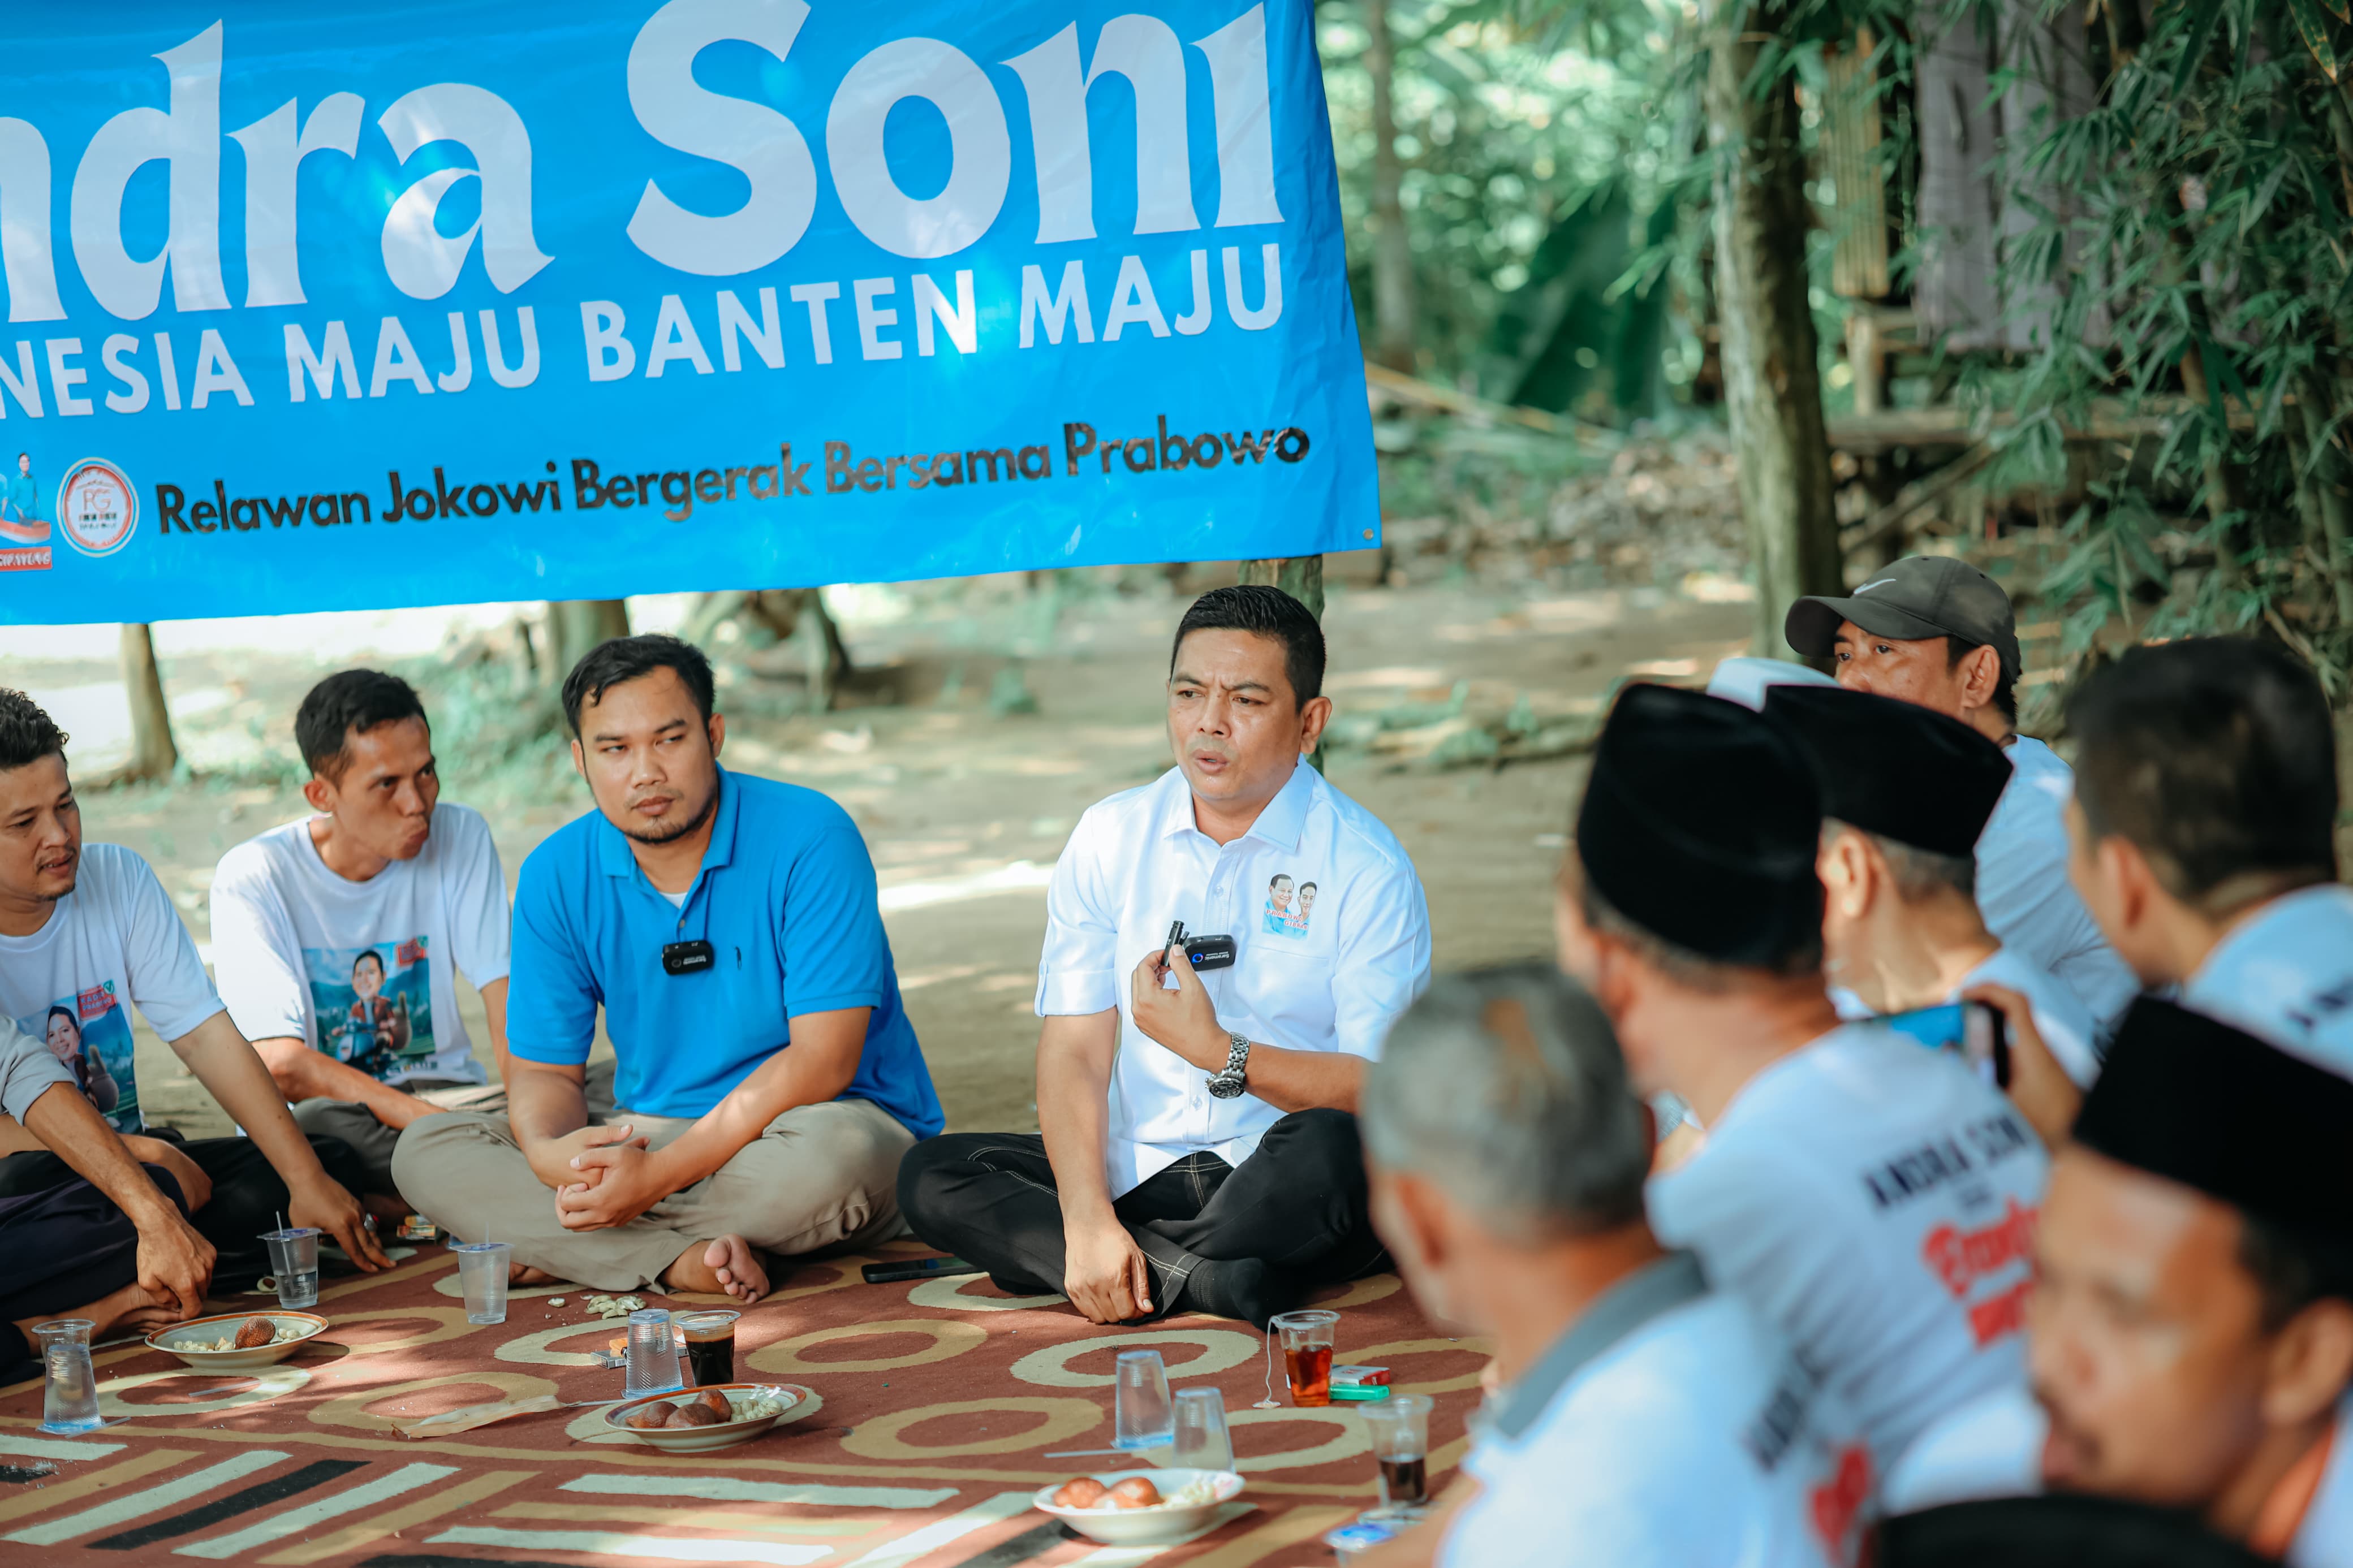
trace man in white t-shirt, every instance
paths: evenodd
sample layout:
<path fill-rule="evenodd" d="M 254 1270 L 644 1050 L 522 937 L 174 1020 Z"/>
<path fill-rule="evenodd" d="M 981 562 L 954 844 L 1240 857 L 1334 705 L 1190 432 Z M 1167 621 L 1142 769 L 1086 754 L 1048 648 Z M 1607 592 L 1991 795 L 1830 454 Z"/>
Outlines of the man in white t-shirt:
<path fill-rule="evenodd" d="M 2147 998 L 2130 1011 L 2054 1171 L 2035 1247 L 2039 1269 L 2031 1312 L 2032 1392 L 2007 1391 L 1954 1414 L 1926 1436 L 1888 1479 L 1888 1506 L 1903 1510 L 2042 1490 L 2092 1494 L 2193 1512 L 2216 1531 L 2295 1568 L 2345 1568 L 2353 1563 L 2353 1165 L 2345 1156 L 2345 1129 L 2353 1123 L 2353 1081 L 2201 1014 Z"/>
<path fill-rule="evenodd" d="M 1794 731 L 1818 765 L 1827 821 L 1817 869 L 1825 888 L 1826 975 L 1875 1015 L 1904 1013 L 1971 998 L 2024 1010 L 2033 1025 L 2032 1034 L 2073 1086 L 2086 1086 L 2097 1073 L 2093 1019 L 2071 990 L 1989 932 L 1977 905 L 1972 849 L 2012 776 L 2001 750 L 1971 727 L 1915 704 L 1848 689 L 1782 686 L 1772 690 L 1763 710 Z M 2005 1085 L 2034 1122 L 2035 1062 L 2021 1048 L 2011 1058 L 2021 1077 Z"/>
<path fill-rule="evenodd" d="M 1925 1048 L 1880 1025 L 1840 1023 L 1821 977 L 1823 893 L 1816 870 L 1822 820 L 1819 783 L 1799 742 L 1780 723 L 1728 700 L 1640 683 L 1622 691 L 1600 735 L 1556 906 L 1563 967 L 1586 984 L 1613 1022 L 1639 1090 L 1678 1096 L 1704 1131 L 1698 1152 L 1651 1183 L 1649 1213 L 1662 1241 L 1694 1251 L 1717 1287 L 1741 1294 L 1788 1337 L 1862 1420 L 1881 1473 L 1932 1420 L 1978 1394 L 2023 1380 L 2020 1315 L 2028 1281 L 2026 1252 L 2048 1167 L 2042 1145 L 2009 1102 L 1952 1053 Z"/>
<path fill-rule="evenodd" d="M 1662 1247 L 1643 1216 L 1652 1131 L 1606 1019 L 1591 998 L 1546 964 L 1524 963 L 1441 979 L 1398 1021 L 1367 1079 L 1361 1112 L 1377 1226 L 1421 1307 L 1450 1328 L 1493 1337 L 1500 1389 L 1439 1515 L 1387 1547 L 1374 1564 L 1435 1561 L 1451 1568 L 1546 1568 L 1569 1559 L 1622 1568 L 1823 1568 L 1854 1562 L 1875 1473 L 1853 1421 L 1746 1300 L 1715 1290 L 1695 1257 Z"/>
<path fill-rule="evenodd" d="M 917 1144 L 900 1165 L 900 1204 L 917 1237 L 986 1268 L 1001 1287 L 1029 1294 L 1062 1290 L 1089 1320 L 1110 1324 L 1190 1310 L 1263 1322 L 1317 1286 L 1377 1268 L 1382 1250 L 1366 1217 L 1362 1163 L 1353 1113 L 1364 1072 L 1392 1021 L 1428 982 L 1431 954 L 1426 902 L 1412 864 L 1388 828 L 1307 763 L 1328 716 L 1322 631 L 1305 606 L 1275 588 L 1248 584 L 1206 594 L 1179 621 L 1166 691 L 1166 725 L 1178 765 L 1154 783 L 1113 796 L 1085 813 L 1053 872 L 1035 1009 L 1043 1019 L 1037 1058 L 1039 1134 L 951 1134 Z M 1172 921 L 1211 943 L 1198 974 L 1172 937 Z"/>
<path fill-rule="evenodd" d="M 2339 805 L 2335 742 L 2327 701 L 2313 672 L 2282 647 L 2251 639 L 2207 637 L 2134 650 L 2088 680 L 2068 707 L 2081 765 L 2070 826 L 2075 836 L 2074 879 L 2111 940 L 2150 987 L 2179 984 L 2181 1002 L 2353 1078 L 2353 890 L 2338 882 L 2335 833 Z"/>
<path fill-rule="evenodd" d="M 2067 877 L 2068 841 L 2062 815 L 2072 787 L 2069 768 L 2043 742 L 2017 734 L 2015 685 L 2022 667 L 2011 605 L 2001 587 L 1978 569 L 1957 559 L 1919 555 L 1893 563 L 1847 597 L 1810 596 L 1794 601 L 1784 622 L 1786 640 L 1801 656 L 1833 660 L 1839 685 L 1919 704 L 1969 724 L 2003 748 L 2013 765 L 2014 776 L 1975 847 L 1977 900 L 1987 925 L 2010 951 L 2055 975 L 2074 991 L 2105 1032 L 2140 988 L 2131 972 L 2110 948 Z"/>
<path fill-rule="evenodd" d="M 121 845 L 83 845 L 80 815 L 64 756 L 65 734 L 22 692 L 0 689 L 0 1015 L 47 1038 L 58 1014 L 67 1015 L 79 1049 L 101 1058 L 114 1088 L 106 1117 L 139 1160 L 169 1170 L 187 1202 L 193 1223 L 218 1252 L 216 1284 L 238 1289 L 268 1270 L 266 1249 L 259 1238 L 281 1212 L 288 1224 L 322 1229 L 364 1269 L 385 1262 L 351 1187 L 360 1184 L 358 1159 L 338 1140 L 306 1141 L 255 1052 L 225 1012 L 176 910 L 147 863 Z M 129 1016 L 133 1005 L 248 1136 L 188 1142 L 143 1123 Z M 14 1119 L 0 1119 L 0 1193 L 35 1191 L 72 1179 L 67 1163 Z"/>
<path fill-rule="evenodd" d="M 485 1054 L 503 1067 L 510 919 L 499 853 L 482 816 L 465 806 L 442 802 L 428 723 L 416 691 L 400 678 L 363 668 L 331 675 L 307 694 L 295 718 L 295 736 L 311 774 L 302 793 L 316 815 L 273 829 L 228 851 L 210 889 L 216 982 L 233 1019 L 260 1056 L 305 1132 L 341 1138 L 361 1154 L 369 1198 L 401 1213 L 390 1164 L 401 1130 L 421 1117 L 449 1110 L 503 1111 L 504 1089 L 491 1082 L 457 1005 L 457 973 L 479 990 L 489 1026 Z"/>

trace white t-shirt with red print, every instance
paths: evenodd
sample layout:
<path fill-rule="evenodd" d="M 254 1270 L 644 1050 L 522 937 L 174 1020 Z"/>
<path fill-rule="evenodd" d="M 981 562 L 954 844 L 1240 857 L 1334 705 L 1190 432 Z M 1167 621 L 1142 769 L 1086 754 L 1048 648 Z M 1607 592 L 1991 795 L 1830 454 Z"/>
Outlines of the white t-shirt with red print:
<path fill-rule="evenodd" d="M 2049 1171 L 2045 1150 L 2005 1099 L 1953 1054 L 1925 1047 L 1880 1026 L 1850 1023 L 1772 1064 L 1745 1084 L 1688 1162 L 1649 1184 L 1650 1215 L 1662 1241 L 1696 1252 L 1715 1287 L 1743 1295 L 1814 1365 L 1862 1424 L 1879 1475 L 1936 1418 L 1983 1394 L 2026 1381 L 2022 1324 L 2034 1228 Z"/>

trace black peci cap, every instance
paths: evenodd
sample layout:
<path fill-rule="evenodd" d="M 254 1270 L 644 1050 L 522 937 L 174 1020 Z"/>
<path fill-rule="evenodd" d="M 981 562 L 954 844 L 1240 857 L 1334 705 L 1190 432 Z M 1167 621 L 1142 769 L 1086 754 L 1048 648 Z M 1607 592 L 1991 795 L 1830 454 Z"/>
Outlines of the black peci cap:
<path fill-rule="evenodd" d="M 1661 685 L 1633 684 L 1621 691 L 1601 732 L 1575 828 L 1578 857 L 1590 885 L 1617 911 L 1648 932 L 1687 952 L 1725 964 L 1767 966 L 1820 930 L 1823 895 L 1815 868 L 1821 819 L 1820 793 L 1811 764 L 1795 740 L 1777 723 L 1735 702 Z"/>
<path fill-rule="evenodd" d="M 2263 1568 L 2274 1561 L 2213 1533 L 2194 1512 L 2077 1493 L 1958 1502 L 1890 1519 L 1882 1526 L 1877 1560 L 1883 1568 Z"/>
<path fill-rule="evenodd" d="M 2329 1235 L 2353 1234 L 2353 1165 L 2342 1142 L 2353 1120 L 2353 1081 L 2206 1016 L 2160 1000 L 2143 996 L 2126 1014 L 2100 1075 L 2085 1097 L 2073 1132 L 2078 1142 L 2108 1158 L 2187 1186 L 2238 1209 L 2291 1227 Z"/>
<path fill-rule="evenodd" d="M 1983 572 L 1956 558 L 1914 555 L 1880 570 L 1848 596 L 1804 596 L 1792 604 L 1785 618 L 1785 637 L 1791 648 L 1805 658 L 1827 658 L 1833 655 L 1838 626 L 1847 620 L 1874 635 L 1898 640 L 1917 640 L 1951 636 L 1973 645 L 1994 646 L 2005 674 L 2015 679 L 2022 667 L 2012 607 L 2006 592 Z"/>
<path fill-rule="evenodd" d="M 1934 854 L 1968 858 L 2012 777 L 2012 765 L 2000 746 L 1966 723 L 1918 705 L 1890 698 L 1831 687 L 1784 685 L 1768 689 L 1764 712 L 1788 726 L 1813 758 L 1821 781 L 1824 814 L 1868 833 Z"/>

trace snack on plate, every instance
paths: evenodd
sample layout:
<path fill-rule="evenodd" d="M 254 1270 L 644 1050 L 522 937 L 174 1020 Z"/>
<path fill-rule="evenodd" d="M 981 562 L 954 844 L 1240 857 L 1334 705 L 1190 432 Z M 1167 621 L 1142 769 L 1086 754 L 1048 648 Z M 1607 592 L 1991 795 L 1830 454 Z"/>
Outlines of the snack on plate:
<path fill-rule="evenodd" d="M 275 1325 L 268 1319 L 255 1318 L 247 1321 L 234 1336 L 233 1348 L 240 1350 L 263 1347 L 275 1342 L 276 1336 Z"/>
<path fill-rule="evenodd" d="M 1120 1481 L 1110 1489 L 1111 1506 L 1125 1509 L 1157 1508 L 1163 1500 L 1151 1480 L 1142 1477 L 1131 1477 Z"/>
<path fill-rule="evenodd" d="M 726 1394 L 715 1389 L 707 1389 L 698 1392 L 690 1403 L 708 1410 L 716 1421 L 726 1422 L 737 1419 Z"/>
<path fill-rule="evenodd" d="M 756 1395 L 733 1401 L 732 1420 L 750 1420 L 781 1415 L 790 1402 L 774 1392 L 765 1392 Z"/>
<path fill-rule="evenodd" d="M 681 1428 L 721 1425 L 723 1417 L 712 1412 L 709 1406 L 698 1401 L 674 1407 L 661 1425 L 667 1428 Z"/>
<path fill-rule="evenodd" d="M 1100 1481 L 1090 1476 L 1082 1476 L 1066 1482 L 1055 1493 L 1052 1500 L 1056 1506 L 1075 1509 L 1091 1509 L 1099 1506 L 1109 1489 Z"/>
<path fill-rule="evenodd" d="M 630 1428 L 642 1430 L 665 1426 L 670 1416 L 676 1413 L 677 1406 L 667 1400 L 659 1400 L 631 1411 L 623 1418 L 623 1424 Z"/>
<path fill-rule="evenodd" d="M 304 1330 L 300 1326 L 284 1326 L 267 1317 L 256 1317 L 246 1321 L 232 1333 L 226 1333 L 213 1341 L 172 1343 L 171 1348 L 181 1352 L 216 1352 L 259 1348 L 301 1338 Z"/>

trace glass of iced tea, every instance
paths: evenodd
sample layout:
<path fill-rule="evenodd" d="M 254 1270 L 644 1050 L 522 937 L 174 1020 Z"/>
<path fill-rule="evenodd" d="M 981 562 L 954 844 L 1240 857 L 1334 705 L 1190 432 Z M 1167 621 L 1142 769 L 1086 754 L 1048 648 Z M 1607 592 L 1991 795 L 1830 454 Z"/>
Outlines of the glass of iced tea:
<path fill-rule="evenodd" d="M 1389 1509 L 1418 1508 L 1429 1500 L 1427 1468 L 1429 1416 L 1433 1407 L 1432 1398 L 1424 1394 L 1393 1392 L 1387 1400 L 1361 1405 L 1357 1412 L 1367 1426 L 1378 1468 L 1382 1507 Z"/>
<path fill-rule="evenodd" d="M 715 1310 L 680 1313 L 673 1321 L 683 1342 L 689 1365 L 688 1387 L 701 1387 L 733 1382 L 735 1325 L 741 1314 L 733 1310 Z"/>
<path fill-rule="evenodd" d="M 1330 1405 L 1330 1382 L 1335 1328 L 1340 1315 L 1333 1310 L 1313 1310 L 1278 1315 L 1271 1321 L 1270 1328 L 1281 1336 L 1288 1380 L 1295 1406 L 1322 1406 Z"/>

